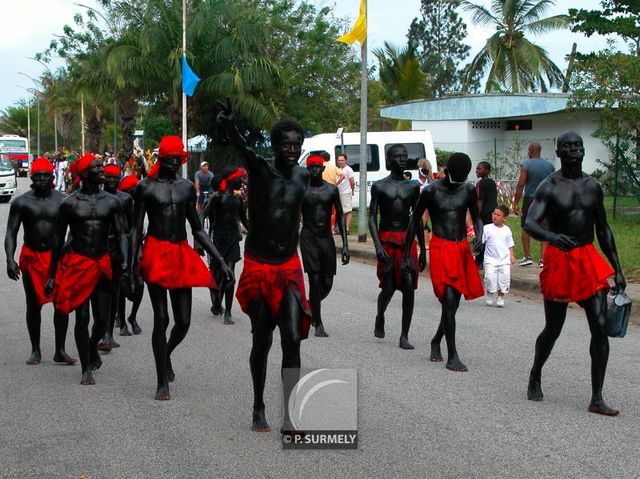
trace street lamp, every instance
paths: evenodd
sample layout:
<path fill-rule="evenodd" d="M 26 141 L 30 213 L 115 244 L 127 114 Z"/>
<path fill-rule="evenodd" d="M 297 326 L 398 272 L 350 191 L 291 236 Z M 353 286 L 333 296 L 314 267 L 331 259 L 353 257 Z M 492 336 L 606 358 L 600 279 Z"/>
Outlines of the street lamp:
<path fill-rule="evenodd" d="M 41 92 L 36 88 L 32 89 L 33 90 L 37 100 L 37 157 L 41 156 L 40 155 L 40 96 Z M 38 84 L 37 81 L 30 76 L 22 72 L 18 72 L 18 74 L 22 75 L 30 79 L 37 88 Z"/>
<path fill-rule="evenodd" d="M 28 153 L 30 154 L 31 146 L 31 134 L 30 113 L 30 98 L 27 103 L 28 116 L 27 121 L 27 135 L 29 147 L 29 149 Z M 29 93 L 30 93 L 30 89 L 25 88 L 19 85 L 13 85 L 24 90 Z"/>
<path fill-rule="evenodd" d="M 56 154 L 58 150 L 58 143 L 57 120 L 57 113 L 54 107 L 53 111 L 54 121 L 54 148 Z M 48 66 L 42 61 L 32 57 L 28 57 L 28 59 L 35 61 L 39 63 L 44 66 L 47 70 L 51 79 L 51 84 L 54 85 L 55 83 L 55 78 L 52 72 Z"/>

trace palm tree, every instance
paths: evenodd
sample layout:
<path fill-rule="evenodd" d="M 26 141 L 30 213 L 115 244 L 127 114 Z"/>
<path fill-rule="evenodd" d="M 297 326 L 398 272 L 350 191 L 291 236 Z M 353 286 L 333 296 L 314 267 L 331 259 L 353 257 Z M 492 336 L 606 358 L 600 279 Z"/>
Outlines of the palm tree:
<path fill-rule="evenodd" d="M 400 50 L 386 41 L 383 49 L 377 49 L 373 51 L 379 62 L 381 90 L 381 99 L 387 103 L 395 103 L 423 98 L 429 95 L 428 77 L 421 67 L 416 45 L 409 44 Z M 410 127 L 405 120 L 400 120 L 397 126 L 398 130 Z"/>
<path fill-rule="evenodd" d="M 27 137 L 28 113 L 27 102 L 24 100 L 20 100 L 16 105 L 10 106 L 0 112 L 0 129 L 6 133 L 11 134 L 16 134 L 23 137 Z"/>
<path fill-rule="evenodd" d="M 555 0 L 492 0 L 490 10 L 467 0 L 462 0 L 461 5 L 465 10 L 473 13 L 472 21 L 483 26 L 494 25 L 497 31 L 488 39 L 486 44 L 473 60 L 465 73 L 464 83 L 468 84 L 475 75 L 488 73 L 485 92 L 507 91 L 512 93 L 537 91 L 546 92 L 550 88 L 562 86 L 564 77 L 559 68 L 551 61 L 545 49 L 531 42 L 525 35 L 530 34 L 534 35 L 564 28 L 568 25 L 567 15 L 557 15 L 544 18 L 545 12 L 555 4 Z"/>

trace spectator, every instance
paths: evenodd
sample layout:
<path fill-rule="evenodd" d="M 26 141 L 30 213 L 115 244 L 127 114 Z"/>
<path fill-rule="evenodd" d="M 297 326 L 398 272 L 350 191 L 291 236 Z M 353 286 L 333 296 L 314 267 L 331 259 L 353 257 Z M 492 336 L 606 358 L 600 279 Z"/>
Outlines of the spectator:
<path fill-rule="evenodd" d="M 337 182 L 342 208 L 344 215 L 346 229 L 347 235 L 349 231 L 352 217 L 352 198 L 355 186 L 355 176 L 353 170 L 348 164 L 348 157 L 344 152 L 337 155 L 337 165 L 343 174 L 338 178 Z"/>
<path fill-rule="evenodd" d="M 203 161 L 200 165 L 200 169 L 196 172 L 194 177 L 197 200 L 197 212 L 200 213 L 209 194 L 213 192 L 213 188 L 212 183 L 214 175 L 209 170 L 209 162 Z"/>
<path fill-rule="evenodd" d="M 541 182 L 555 170 L 553 164 L 541 157 L 541 146 L 538 142 L 533 142 L 529 145 L 528 152 L 529 159 L 524 162 L 520 169 L 520 174 L 513 199 L 512 205 L 512 209 L 517 215 L 520 211 L 522 234 L 522 239 L 524 254 L 523 259 L 519 262 L 519 266 L 527 266 L 533 264 L 530 246 L 530 238 L 524 229 L 528 211 L 534 199 L 536 189 Z M 543 260 L 544 252 L 547 242 L 541 241 L 541 248 L 540 259 L 538 263 L 539 268 L 543 268 Z M 524 190 L 524 196 L 521 213 L 518 204 Z"/>

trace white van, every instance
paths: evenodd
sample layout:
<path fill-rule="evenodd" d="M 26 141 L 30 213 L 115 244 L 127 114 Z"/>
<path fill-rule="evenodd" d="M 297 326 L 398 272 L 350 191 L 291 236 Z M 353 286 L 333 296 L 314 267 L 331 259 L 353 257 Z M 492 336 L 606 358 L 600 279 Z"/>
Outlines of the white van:
<path fill-rule="evenodd" d="M 367 132 L 367 206 L 369 205 L 371 184 L 389 175 L 385 160 L 387 150 L 395 144 L 402 144 L 407 148 L 408 158 L 407 170 L 414 179 L 418 176 L 417 163 L 419 159 L 425 158 L 430 162 L 432 172 L 437 173 L 437 165 L 435 152 L 431 135 L 427 130 L 421 131 L 403 131 Z M 335 133 L 326 133 L 318 134 L 304 140 L 300 162 L 301 167 L 305 165 L 309 154 L 321 151 L 326 151 L 330 154 L 331 160 L 334 164 L 337 156 L 343 150 L 347 155 L 348 163 L 355 173 L 356 183 L 353 200 L 353 207 L 357 210 L 359 203 L 359 190 L 360 132 L 344 133 L 340 136 Z"/>

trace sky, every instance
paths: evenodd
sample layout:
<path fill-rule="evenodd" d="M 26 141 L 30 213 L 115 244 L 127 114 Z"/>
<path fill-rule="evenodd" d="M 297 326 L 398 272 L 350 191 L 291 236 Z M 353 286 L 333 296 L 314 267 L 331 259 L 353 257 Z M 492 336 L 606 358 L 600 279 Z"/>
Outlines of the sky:
<path fill-rule="evenodd" d="M 64 25 L 73 23 L 73 14 L 85 10 L 74 0 L 10 0 L 3 8 L 3 18 L 8 19 L 0 30 L 0 111 L 31 94 L 24 90 L 34 88 L 34 83 L 18 71 L 36 79 L 46 68 L 30 58 L 36 53 L 45 50 L 56 34 L 60 34 Z M 385 40 L 398 46 L 404 45 L 409 27 L 414 18 L 420 16 L 420 0 L 368 0 L 368 50 L 382 47 Z M 579 51 L 586 52 L 600 50 L 606 46 L 606 38 L 596 35 L 591 38 L 565 31 L 532 38 L 548 51 L 552 59 L 563 71 L 566 67 L 565 56 L 569 53 L 573 42 L 577 42 Z M 336 18 L 347 18 L 353 21 L 357 17 L 360 0 L 316 0 L 316 5 L 332 7 Z M 493 31 L 473 25 L 468 14 L 461 12 L 467 24 L 468 35 L 466 41 L 472 48 L 469 60 L 477 53 Z M 570 8 L 580 8 L 595 9 L 599 7 L 599 0 L 556 0 L 557 6 L 551 9 L 548 15 L 564 13 Z M 78 2 L 90 6 L 96 6 L 96 0 L 86 0 Z M 49 66 L 53 69 L 62 64 L 58 59 Z M 491 0 L 476 0 L 478 4 L 489 5 Z M 369 62 L 374 57 L 370 53 Z"/>

